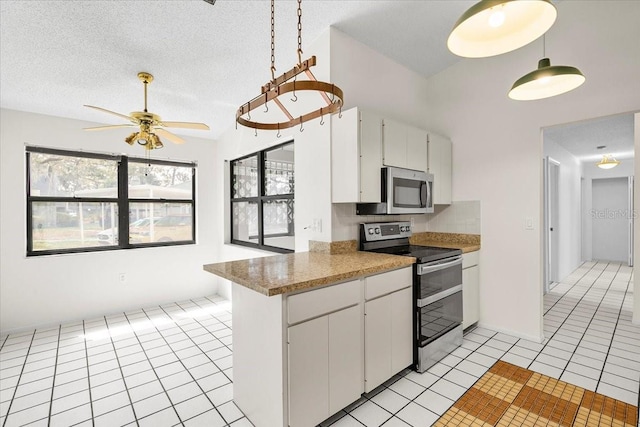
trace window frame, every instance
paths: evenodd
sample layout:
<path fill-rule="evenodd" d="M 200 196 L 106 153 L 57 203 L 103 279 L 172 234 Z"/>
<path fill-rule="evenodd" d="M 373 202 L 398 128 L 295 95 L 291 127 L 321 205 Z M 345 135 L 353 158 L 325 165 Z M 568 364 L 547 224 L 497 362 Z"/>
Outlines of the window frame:
<path fill-rule="evenodd" d="M 234 159 L 229 162 L 229 202 L 229 211 L 230 243 L 234 244 L 273 252 L 286 254 L 296 252 L 294 250 L 268 245 L 264 243 L 265 237 L 295 236 L 295 221 L 288 225 L 288 232 L 284 233 L 272 234 L 265 236 L 264 231 L 264 202 L 275 200 L 281 200 L 286 199 L 295 202 L 295 191 L 291 193 L 272 195 L 266 195 L 266 188 L 265 173 L 267 157 L 266 153 L 274 151 L 287 145 L 294 144 L 294 139 Z M 257 203 L 258 213 L 258 243 L 254 243 L 236 239 L 234 238 L 233 229 L 233 203 L 253 202 Z M 255 156 L 257 159 L 257 169 L 258 195 L 251 197 L 233 197 L 234 191 L 233 187 L 234 183 L 234 163 Z M 295 162 L 294 164 L 294 181 L 295 179 Z"/>
<path fill-rule="evenodd" d="M 196 162 L 164 160 L 132 156 L 60 149 L 26 145 L 25 149 L 26 191 L 26 252 L 27 257 L 76 253 L 97 252 L 115 250 L 196 244 Z M 39 250 L 33 251 L 33 202 L 66 203 L 116 203 L 118 211 L 117 217 L 118 237 L 118 243 L 105 246 L 93 246 L 61 249 Z M 31 153 L 37 153 L 71 157 L 110 160 L 116 161 L 117 166 L 117 197 L 37 196 L 31 195 L 31 164 L 30 159 Z M 191 205 L 192 220 L 191 239 L 179 241 L 140 243 L 129 243 L 129 208 L 131 203 L 183 203 Z M 129 162 L 153 165 L 172 166 L 191 168 L 192 172 L 191 192 L 191 199 L 138 198 L 128 199 L 129 177 L 128 169 Z"/>

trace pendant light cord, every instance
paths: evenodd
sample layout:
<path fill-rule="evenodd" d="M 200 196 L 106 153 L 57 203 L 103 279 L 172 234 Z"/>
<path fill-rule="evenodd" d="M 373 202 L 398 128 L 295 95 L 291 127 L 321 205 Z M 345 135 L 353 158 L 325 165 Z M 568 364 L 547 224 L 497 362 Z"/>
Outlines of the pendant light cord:
<path fill-rule="evenodd" d="M 301 1 L 303 0 L 298 0 L 298 7 L 297 11 L 298 21 L 298 48 L 297 52 L 298 56 L 298 62 L 301 66 L 302 62 L 302 56 L 301 56 L 303 52 L 302 49 L 302 27 L 301 16 L 302 18 Z"/>
<path fill-rule="evenodd" d="M 271 0 L 271 67 L 272 81 L 275 81 L 275 70 L 276 72 L 275 63 L 275 32 L 274 25 L 275 21 L 274 18 L 275 4 L 274 6 L 275 0 Z"/>
<path fill-rule="evenodd" d="M 546 38 L 544 33 L 543 36 L 543 58 L 546 58 Z"/>

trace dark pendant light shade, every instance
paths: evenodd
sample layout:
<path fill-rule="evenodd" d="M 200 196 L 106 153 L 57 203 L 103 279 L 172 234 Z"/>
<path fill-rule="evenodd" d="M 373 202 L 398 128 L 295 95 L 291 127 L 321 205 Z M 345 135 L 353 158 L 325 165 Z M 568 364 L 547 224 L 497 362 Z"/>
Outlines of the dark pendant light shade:
<path fill-rule="evenodd" d="M 542 58 L 538 64 L 538 69 L 523 76 L 514 83 L 508 95 L 511 99 L 518 100 L 534 100 L 546 98 L 558 95 L 572 90 L 583 84 L 586 79 L 582 73 L 576 68 L 571 66 L 551 66 L 549 58 Z"/>
<path fill-rule="evenodd" d="M 451 52 L 462 57 L 477 58 L 494 56 L 517 49 L 535 40 L 545 33 L 555 22 L 557 15 L 556 7 L 549 0 L 482 0 L 471 7 L 461 16 L 454 26 L 447 42 L 447 46 Z"/>

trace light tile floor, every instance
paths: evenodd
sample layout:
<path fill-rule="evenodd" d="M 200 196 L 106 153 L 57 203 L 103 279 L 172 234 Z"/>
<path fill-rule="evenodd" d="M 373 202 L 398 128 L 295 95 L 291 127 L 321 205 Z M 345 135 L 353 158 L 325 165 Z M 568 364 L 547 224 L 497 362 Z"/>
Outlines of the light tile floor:
<path fill-rule="evenodd" d="M 0 338 L 0 422 L 1 426 L 122 426 L 252 426 L 232 401 L 232 345 L 230 303 L 218 297 L 209 297 L 111 316 Z M 424 374 L 406 370 L 322 424 L 326 426 L 431 426 L 496 360 L 501 359 L 637 405 L 640 384 L 640 327 L 631 324 L 632 288 L 632 269 L 617 263 L 584 263 L 544 297 L 544 323 L 546 342 L 539 344 L 481 328 L 466 333 L 463 345 Z"/>

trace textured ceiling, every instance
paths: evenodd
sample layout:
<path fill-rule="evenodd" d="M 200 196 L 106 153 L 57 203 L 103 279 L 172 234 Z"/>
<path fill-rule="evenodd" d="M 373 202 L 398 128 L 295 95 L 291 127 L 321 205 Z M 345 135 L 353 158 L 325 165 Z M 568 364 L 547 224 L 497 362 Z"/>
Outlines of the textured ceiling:
<path fill-rule="evenodd" d="M 1 0 L 0 5 L 0 106 L 7 108 L 111 124 L 123 123 L 117 118 L 84 108 L 83 104 L 95 105 L 126 114 L 143 108 L 143 89 L 135 74 L 147 70 L 156 77 L 149 89 L 149 110 L 161 115 L 164 120 L 205 122 L 211 126 L 211 132 L 186 131 L 177 133 L 214 138 L 233 125 L 237 106 L 257 95 L 261 86 L 270 78 L 269 1 L 218 0 L 213 6 L 201 0 L 159 1 L 140 0 L 130 1 L 19 1 Z M 460 60 L 446 49 L 446 39 L 453 23 L 475 1 L 372 1 L 304 0 L 303 5 L 303 49 L 331 25 L 378 51 L 425 76 L 433 75 Z M 276 64 L 279 74 L 296 63 L 296 1 L 280 0 L 276 2 Z"/>
<path fill-rule="evenodd" d="M 617 159 L 634 158 L 634 115 L 630 113 L 599 118 L 591 120 L 552 127 L 544 130 L 544 139 L 552 141 L 561 146 L 581 160 L 596 160 L 604 154 L 613 154 Z M 605 145 L 607 147 L 599 150 L 595 147 Z"/>

